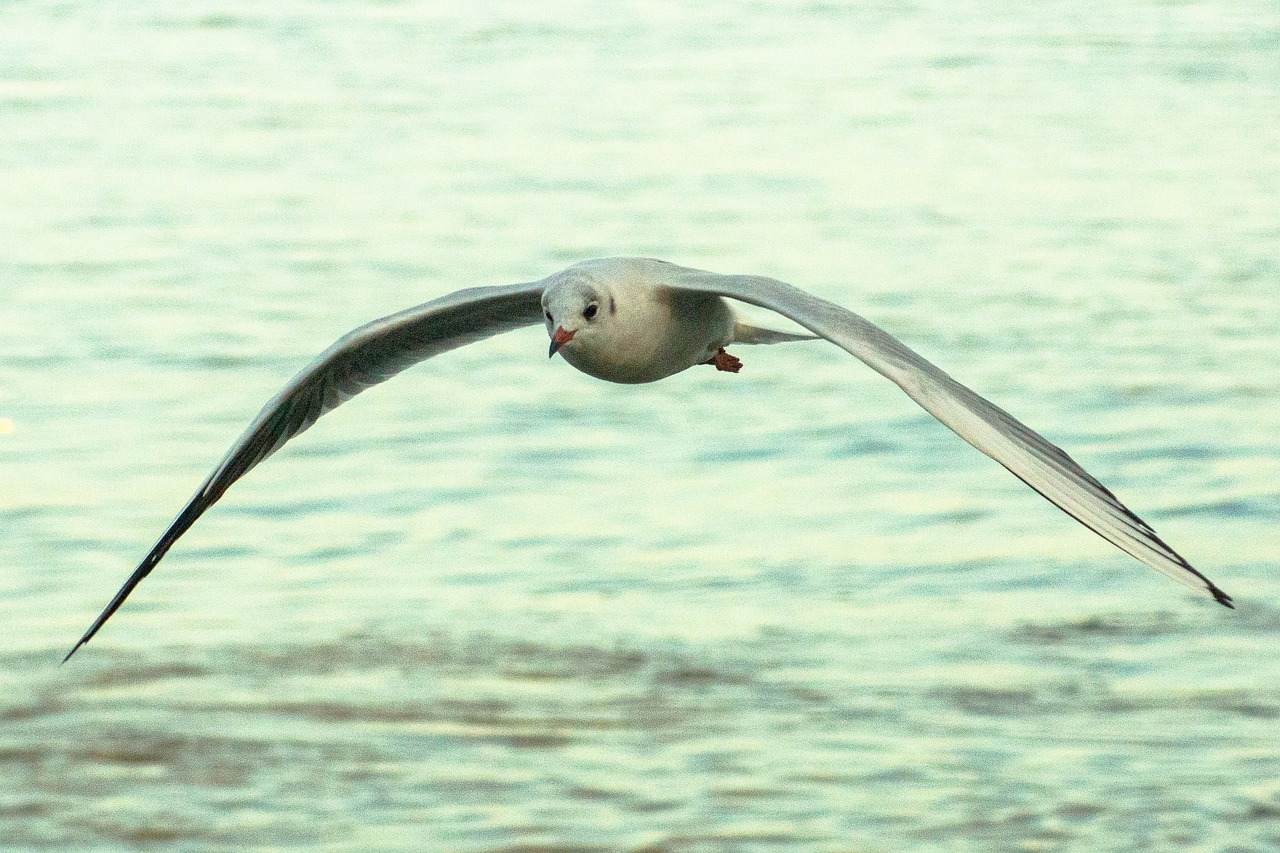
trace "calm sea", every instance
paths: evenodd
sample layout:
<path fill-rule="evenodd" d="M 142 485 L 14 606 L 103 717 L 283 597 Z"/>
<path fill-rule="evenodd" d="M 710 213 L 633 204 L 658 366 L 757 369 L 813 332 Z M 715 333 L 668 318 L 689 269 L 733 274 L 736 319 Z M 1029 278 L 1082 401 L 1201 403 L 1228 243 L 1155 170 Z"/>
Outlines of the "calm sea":
<path fill-rule="evenodd" d="M 0 5 L 0 842 L 3 850 L 662 851 L 1266 851 L 1280 847 L 1280 14 L 1275 2 L 639 2 L 15 3 Z M 583 257 L 645 254 L 718 271 L 770 273 L 863 313 L 1063 446 L 1239 602 L 1235 613 L 1194 596 L 1097 539 L 929 418 L 889 383 L 830 345 L 745 348 L 739 376 L 698 369 L 648 387 L 606 386 L 548 358 L 542 329 L 513 333 L 431 361 L 349 403 L 234 487 L 68 666 L 57 663 L 261 405 L 309 359 L 354 325 L 465 286 L 534 280 Z"/>

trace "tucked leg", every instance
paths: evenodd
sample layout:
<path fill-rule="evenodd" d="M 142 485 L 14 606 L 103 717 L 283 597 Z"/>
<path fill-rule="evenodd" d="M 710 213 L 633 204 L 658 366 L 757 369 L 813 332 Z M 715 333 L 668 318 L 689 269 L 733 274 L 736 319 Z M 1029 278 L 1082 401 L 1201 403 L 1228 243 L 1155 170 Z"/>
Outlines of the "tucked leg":
<path fill-rule="evenodd" d="M 712 365 L 719 371 L 735 373 L 739 372 L 742 366 L 741 360 L 730 354 L 721 346 L 712 359 L 704 363 Z"/>

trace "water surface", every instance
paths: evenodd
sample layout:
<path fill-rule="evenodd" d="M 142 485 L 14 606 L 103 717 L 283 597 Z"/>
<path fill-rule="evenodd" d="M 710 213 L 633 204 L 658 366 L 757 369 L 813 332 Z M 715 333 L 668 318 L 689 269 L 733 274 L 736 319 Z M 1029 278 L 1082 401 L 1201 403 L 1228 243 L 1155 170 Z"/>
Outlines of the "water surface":
<path fill-rule="evenodd" d="M 0 485 L 0 839 L 6 849 L 652 850 L 1270 850 L 1280 843 L 1280 584 L 1276 580 L 1280 413 L 1280 15 L 1271 3 L 896 4 L 270 3 L 88 5 L 19 1 L 0 10 Z M 583 257 L 638 253 L 717 270 L 769 273 L 854 308 L 1061 444 L 1239 601 L 1235 613 L 1198 598 L 1096 539 L 933 421 L 884 380 L 829 345 L 747 349 L 739 376 L 696 370 L 649 387 L 609 387 L 546 358 L 542 330 L 514 333 L 429 362 L 341 408 L 230 491 L 71 665 L 58 662 L 262 403 L 333 338 L 370 319 L 464 286 L 534 280 Z"/>

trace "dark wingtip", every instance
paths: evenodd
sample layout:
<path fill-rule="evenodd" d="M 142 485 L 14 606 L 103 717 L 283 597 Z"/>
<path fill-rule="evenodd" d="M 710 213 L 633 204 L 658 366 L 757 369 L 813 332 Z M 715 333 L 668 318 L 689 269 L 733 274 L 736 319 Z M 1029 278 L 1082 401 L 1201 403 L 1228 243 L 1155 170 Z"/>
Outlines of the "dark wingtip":
<path fill-rule="evenodd" d="M 1208 588 L 1209 591 L 1217 602 L 1230 609 L 1236 609 L 1232 597 L 1214 585 L 1210 584 Z"/>
<path fill-rule="evenodd" d="M 87 639 L 81 639 L 66 655 L 62 660 L 60 665 L 67 663 L 70 659 L 87 641 Z"/>
<path fill-rule="evenodd" d="M 71 649 L 62 660 L 62 664 L 67 663 L 75 653 L 88 643 L 95 634 L 105 620 L 103 616 L 108 616 L 115 610 L 112 608 L 102 616 L 100 616 L 90 628 L 78 641 Z"/>

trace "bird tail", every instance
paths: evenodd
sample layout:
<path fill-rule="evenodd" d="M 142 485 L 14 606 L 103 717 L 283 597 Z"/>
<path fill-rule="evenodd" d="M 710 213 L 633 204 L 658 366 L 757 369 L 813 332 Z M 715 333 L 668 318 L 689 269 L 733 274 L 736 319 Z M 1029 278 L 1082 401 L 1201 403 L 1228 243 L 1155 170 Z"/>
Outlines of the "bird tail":
<path fill-rule="evenodd" d="M 733 343 L 754 344 L 770 344 L 799 341 L 816 340 L 818 336 L 802 333 L 791 333 L 755 326 L 739 318 L 736 320 L 733 339 Z"/>

